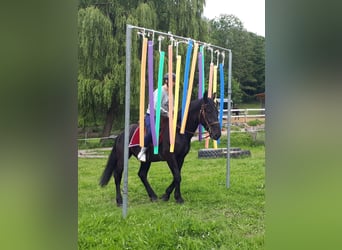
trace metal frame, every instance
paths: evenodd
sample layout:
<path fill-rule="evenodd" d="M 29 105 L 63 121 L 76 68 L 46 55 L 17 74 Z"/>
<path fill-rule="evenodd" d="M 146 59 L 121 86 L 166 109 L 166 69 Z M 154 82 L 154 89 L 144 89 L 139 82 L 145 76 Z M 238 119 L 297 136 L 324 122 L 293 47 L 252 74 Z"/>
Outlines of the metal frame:
<path fill-rule="evenodd" d="M 231 100 L 231 92 L 232 94 L 231 85 L 232 63 L 232 54 L 231 50 L 214 45 L 199 41 L 193 39 L 175 35 L 169 32 L 167 33 L 141 27 L 131 25 L 127 23 L 126 30 L 126 77 L 125 100 L 125 123 L 124 150 L 124 171 L 123 200 L 123 205 L 122 214 L 125 219 L 127 215 L 128 201 L 128 154 L 129 134 L 130 112 L 130 84 L 131 80 L 130 76 L 131 72 L 131 58 L 132 36 L 132 30 L 135 29 L 139 31 L 139 34 L 145 34 L 145 32 L 151 32 L 153 39 L 155 34 L 157 34 L 186 41 L 192 40 L 200 45 L 204 45 L 205 47 L 214 48 L 218 50 L 226 51 L 229 53 L 228 64 L 228 99 Z M 227 154 L 226 177 L 226 187 L 229 188 L 230 184 L 230 122 L 230 118 L 231 106 L 230 101 L 228 101 L 227 118 Z"/>

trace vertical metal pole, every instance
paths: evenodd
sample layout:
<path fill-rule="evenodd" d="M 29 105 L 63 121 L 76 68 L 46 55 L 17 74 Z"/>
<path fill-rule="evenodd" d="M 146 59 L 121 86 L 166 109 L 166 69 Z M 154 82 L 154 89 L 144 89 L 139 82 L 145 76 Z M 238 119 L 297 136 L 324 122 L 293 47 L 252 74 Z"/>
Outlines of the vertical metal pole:
<path fill-rule="evenodd" d="M 122 212 L 123 218 L 126 218 L 127 214 L 128 200 L 128 154 L 129 132 L 130 110 L 130 85 L 131 63 L 131 47 L 132 43 L 131 39 L 132 35 L 132 27 L 131 25 L 127 25 L 126 30 L 126 77 L 125 100 L 125 119 L 124 142 L 124 175 L 123 198 L 123 205 Z"/>
<path fill-rule="evenodd" d="M 227 128 L 227 160 L 226 179 L 226 188 L 229 188 L 230 186 L 230 143 L 231 123 L 231 95 L 232 91 L 231 86 L 232 66 L 232 54 L 231 50 L 229 50 L 229 54 L 228 73 L 228 101 Z"/>

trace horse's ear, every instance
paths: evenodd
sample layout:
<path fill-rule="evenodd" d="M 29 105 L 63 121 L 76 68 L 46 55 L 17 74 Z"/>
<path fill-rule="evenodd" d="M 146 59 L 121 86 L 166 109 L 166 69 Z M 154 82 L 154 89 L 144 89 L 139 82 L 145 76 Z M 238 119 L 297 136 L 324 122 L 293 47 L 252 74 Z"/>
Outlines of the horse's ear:
<path fill-rule="evenodd" d="M 203 96 L 203 100 L 206 102 L 207 102 L 208 94 L 208 93 L 209 92 L 205 91 Z"/>

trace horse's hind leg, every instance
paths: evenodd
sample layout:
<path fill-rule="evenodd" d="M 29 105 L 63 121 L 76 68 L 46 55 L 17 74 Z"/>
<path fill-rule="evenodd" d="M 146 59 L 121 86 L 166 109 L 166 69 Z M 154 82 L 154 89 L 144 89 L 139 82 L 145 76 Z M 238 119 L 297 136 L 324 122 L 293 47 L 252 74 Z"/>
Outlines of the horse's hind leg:
<path fill-rule="evenodd" d="M 114 176 L 116 191 L 116 200 L 117 206 L 122 206 L 123 200 L 122 198 L 120 186 L 122 177 L 123 169 L 123 164 L 122 160 L 119 160 L 117 163 L 116 168 L 114 170 Z"/>
<path fill-rule="evenodd" d="M 155 201 L 158 199 L 157 196 L 149 183 L 147 179 L 147 175 L 150 168 L 151 162 L 141 162 L 140 168 L 138 174 L 141 180 L 144 185 L 149 197 L 150 197 L 151 201 Z"/>

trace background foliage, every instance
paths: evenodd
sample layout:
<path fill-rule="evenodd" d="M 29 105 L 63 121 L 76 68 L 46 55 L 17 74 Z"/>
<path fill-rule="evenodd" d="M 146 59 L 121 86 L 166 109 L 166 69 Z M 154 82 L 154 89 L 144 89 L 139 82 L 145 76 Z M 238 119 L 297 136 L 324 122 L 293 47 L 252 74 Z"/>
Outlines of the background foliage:
<path fill-rule="evenodd" d="M 94 125 L 103 125 L 102 136 L 108 136 L 113 129 L 122 128 L 124 111 L 125 77 L 125 39 L 126 23 L 157 30 L 195 39 L 231 49 L 233 53 L 233 67 L 232 96 L 233 102 L 237 104 L 248 101 L 254 100 L 254 95 L 263 92 L 265 87 L 264 38 L 245 30 L 240 20 L 232 15 L 222 15 L 211 20 L 202 17 L 205 0 L 181 0 L 177 1 L 163 0 L 150 0 L 146 1 L 132 0 L 121 1 L 117 0 L 105 0 L 100 3 L 94 0 L 81 0 L 79 4 L 78 19 L 79 43 L 78 105 L 79 115 L 79 126 L 83 128 Z M 140 73 L 141 41 L 138 36 L 133 35 L 132 39 L 131 110 L 131 120 L 136 121 L 138 117 Z M 208 51 L 205 55 L 206 73 L 211 59 Z M 185 59 L 186 46 L 179 46 L 179 52 Z M 155 63 L 155 80 L 157 77 L 157 63 Z M 162 44 L 162 49 L 166 50 L 166 42 Z M 154 53 L 156 62 L 158 59 L 158 53 Z M 194 93 L 192 97 L 198 97 Z M 193 88 L 196 94 L 197 89 Z"/>

